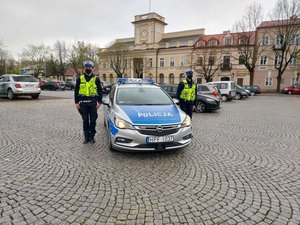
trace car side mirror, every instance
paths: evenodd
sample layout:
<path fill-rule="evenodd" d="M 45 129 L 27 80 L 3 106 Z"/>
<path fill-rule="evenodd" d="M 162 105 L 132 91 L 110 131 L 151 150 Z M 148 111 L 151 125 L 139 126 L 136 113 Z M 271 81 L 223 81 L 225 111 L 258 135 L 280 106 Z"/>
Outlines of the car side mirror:
<path fill-rule="evenodd" d="M 109 99 L 108 98 L 104 98 L 103 100 L 102 98 L 102 103 L 107 106 L 109 107 L 110 106 L 109 103 Z"/>
<path fill-rule="evenodd" d="M 174 98 L 172 99 L 175 104 L 179 104 L 179 100 L 176 98 Z"/>

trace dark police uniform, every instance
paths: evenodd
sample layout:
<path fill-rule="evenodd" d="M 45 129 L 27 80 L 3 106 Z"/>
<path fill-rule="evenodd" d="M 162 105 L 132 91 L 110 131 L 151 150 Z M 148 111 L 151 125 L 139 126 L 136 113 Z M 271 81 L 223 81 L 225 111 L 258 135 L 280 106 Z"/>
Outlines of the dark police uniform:
<path fill-rule="evenodd" d="M 187 79 L 182 81 L 178 84 L 177 93 L 177 99 L 179 99 L 180 106 L 181 110 L 182 110 L 192 118 L 193 108 L 194 104 L 195 106 L 196 101 L 197 85 L 193 82 L 195 81 Z"/>
<path fill-rule="evenodd" d="M 75 89 L 74 90 L 74 94 L 75 104 L 80 104 L 80 108 L 79 111 L 82 117 L 83 121 L 83 126 L 85 141 L 93 140 L 96 132 L 95 128 L 96 126 L 96 121 L 98 117 L 96 105 L 97 105 L 97 101 L 100 105 L 102 102 L 102 89 L 100 79 L 93 74 L 89 75 L 85 73 L 80 75 L 80 76 L 76 81 Z"/>

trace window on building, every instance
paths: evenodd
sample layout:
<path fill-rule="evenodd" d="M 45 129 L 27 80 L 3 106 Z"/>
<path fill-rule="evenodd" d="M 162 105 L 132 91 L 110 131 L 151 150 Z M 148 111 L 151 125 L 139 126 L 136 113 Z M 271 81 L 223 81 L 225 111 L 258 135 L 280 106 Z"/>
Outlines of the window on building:
<path fill-rule="evenodd" d="M 153 67 L 153 59 L 151 58 L 149 58 L 149 67 Z"/>
<path fill-rule="evenodd" d="M 205 47 L 206 46 L 206 42 L 202 40 L 198 42 L 198 47 Z"/>
<path fill-rule="evenodd" d="M 202 78 L 197 78 L 196 81 L 197 84 L 202 84 Z"/>
<path fill-rule="evenodd" d="M 209 65 L 214 65 L 215 61 L 214 56 L 209 56 Z"/>
<path fill-rule="evenodd" d="M 269 36 L 264 35 L 262 38 L 262 44 L 263 46 L 267 46 L 269 43 Z"/>
<path fill-rule="evenodd" d="M 239 65 L 241 65 L 245 63 L 245 57 L 242 55 L 240 55 L 239 58 Z"/>
<path fill-rule="evenodd" d="M 164 74 L 160 74 L 159 77 L 160 81 L 158 82 L 163 83 L 164 83 Z"/>
<path fill-rule="evenodd" d="M 102 77 L 103 81 L 106 81 L 107 77 L 106 79 L 106 74 L 103 74 Z"/>
<path fill-rule="evenodd" d="M 180 81 L 184 80 L 185 78 L 185 76 L 182 72 L 180 75 Z"/>
<path fill-rule="evenodd" d="M 282 45 L 283 43 L 283 35 L 277 35 L 275 44 L 277 45 L 275 46 L 279 46 L 278 47 Z"/>
<path fill-rule="evenodd" d="M 272 79 L 269 75 L 265 80 L 265 86 L 272 86 Z"/>
<path fill-rule="evenodd" d="M 170 84 L 174 84 L 174 74 L 170 74 L 169 77 Z"/>
<path fill-rule="evenodd" d="M 127 58 L 126 60 L 125 58 L 124 63 L 125 68 L 127 68 L 128 63 L 127 62 Z"/>
<path fill-rule="evenodd" d="M 197 57 L 197 63 L 196 61 L 197 66 L 202 66 L 203 64 L 203 57 Z"/>
<path fill-rule="evenodd" d="M 106 66 L 106 63 L 104 61 L 103 63 L 103 67 L 105 70 Z"/>
<path fill-rule="evenodd" d="M 243 78 L 237 78 L 237 84 L 241 86 L 243 86 Z"/>
<path fill-rule="evenodd" d="M 248 37 L 244 36 L 240 38 L 239 41 L 239 45 L 247 45 L 248 43 Z"/>
<path fill-rule="evenodd" d="M 160 58 L 160 67 L 164 67 L 164 58 Z"/>
<path fill-rule="evenodd" d="M 296 65 L 296 58 L 294 57 L 290 59 L 292 60 L 288 63 L 291 65 Z"/>
<path fill-rule="evenodd" d="M 298 83 L 300 80 L 300 72 L 298 72 L 294 75 L 295 76 L 291 78 L 291 85 Z"/>
<path fill-rule="evenodd" d="M 110 74 L 109 78 L 109 82 L 111 83 L 115 83 L 114 82 L 113 74 Z"/>
<path fill-rule="evenodd" d="M 266 65 L 267 63 L 267 56 L 261 56 L 260 61 L 260 65 Z"/>
<path fill-rule="evenodd" d="M 295 44 L 300 44 L 300 34 L 297 34 L 293 36 L 292 43 Z"/>
<path fill-rule="evenodd" d="M 185 66 L 185 58 L 186 57 L 182 56 L 180 58 L 180 66 Z"/>
<path fill-rule="evenodd" d="M 224 44 L 225 46 L 229 46 L 232 45 L 232 38 L 230 37 L 226 37 L 224 40 Z"/>
<path fill-rule="evenodd" d="M 170 57 L 170 67 L 174 67 L 174 57 Z"/>
<path fill-rule="evenodd" d="M 217 40 L 210 40 L 208 43 L 208 44 L 210 47 L 213 46 L 217 46 L 218 44 Z"/>
<path fill-rule="evenodd" d="M 281 63 L 282 59 L 282 57 L 278 55 L 276 55 L 275 58 L 275 65 L 279 65 Z"/>

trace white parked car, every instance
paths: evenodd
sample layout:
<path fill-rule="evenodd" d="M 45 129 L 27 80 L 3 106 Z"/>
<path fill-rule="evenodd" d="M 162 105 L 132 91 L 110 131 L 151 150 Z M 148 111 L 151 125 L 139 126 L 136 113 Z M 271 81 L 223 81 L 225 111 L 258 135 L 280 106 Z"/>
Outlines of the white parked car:
<path fill-rule="evenodd" d="M 221 92 L 221 96 L 223 101 L 230 101 L 235 98 L 236 94 L 236 87 L 234 82 L 232 81 L 212 81 L 214 82 L 210 82 L 206 83 L 209 85 L 213 85 L 217 86 L 220 90 Z"/>
<path fill-rule="evenodd" d="M 13 99 L 14 99 L 18 96 L 26 96 L 24 95 L 30 96 L 34 99 L 38 99 L 41 92 L 41 90 L 39 87 L 39 83 L 33 76 L 29 75 L 28 75 L 7 74 L 5 75 L 0 76 L 0 97 L 7 97 L 12 100 Z"/>

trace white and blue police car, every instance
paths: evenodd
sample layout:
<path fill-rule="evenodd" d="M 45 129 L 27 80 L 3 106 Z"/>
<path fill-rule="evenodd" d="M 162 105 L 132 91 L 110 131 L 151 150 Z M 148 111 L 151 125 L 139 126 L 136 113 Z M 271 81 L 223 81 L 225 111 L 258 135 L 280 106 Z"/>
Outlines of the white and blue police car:
<path fill-rule="evenodd" d="M 119 78 L 106 99 L 103 99 L 104 109 L 104 124 L 107 129 L 109 146 L 110 150 L 133 151 L 158 151 L 176 149 L 185 147 L 191 143 L 192 135 L 192 127 L 190 117 L 181 110 L 176 104 L 178 100 L 170 98 L 168 94 L 151 79 Z"/>

